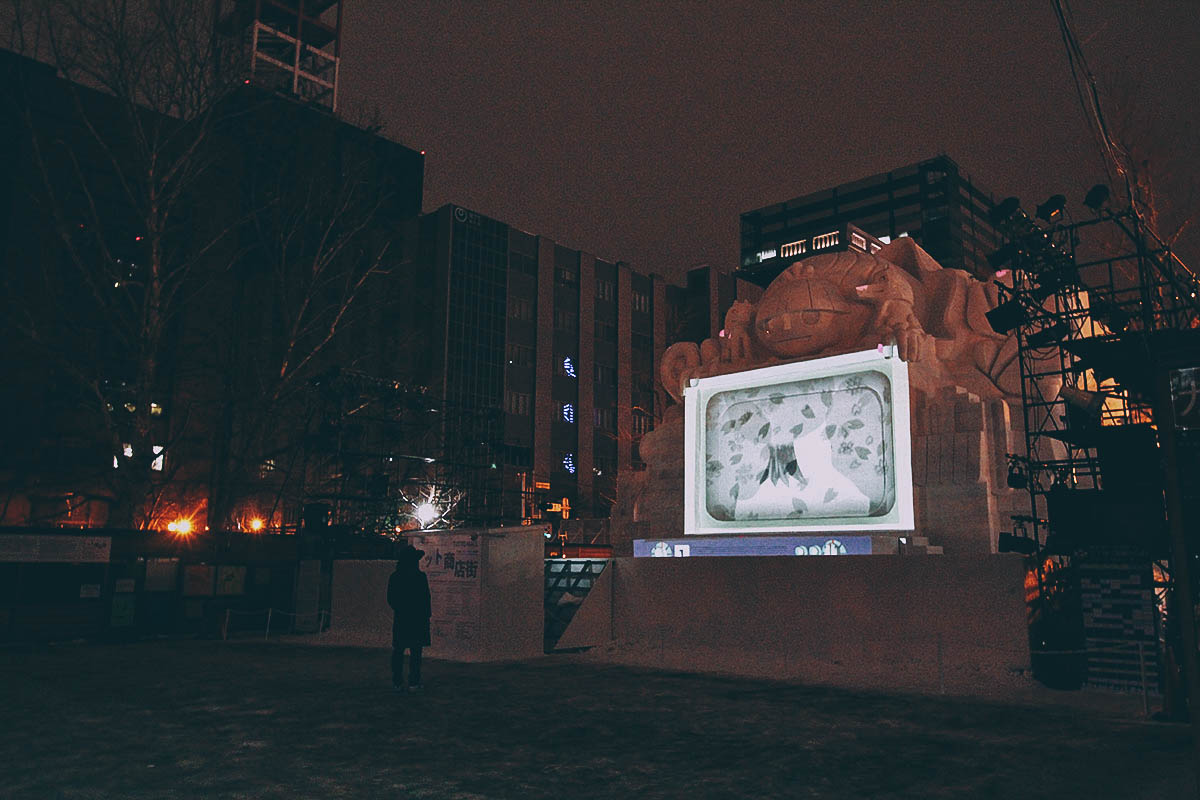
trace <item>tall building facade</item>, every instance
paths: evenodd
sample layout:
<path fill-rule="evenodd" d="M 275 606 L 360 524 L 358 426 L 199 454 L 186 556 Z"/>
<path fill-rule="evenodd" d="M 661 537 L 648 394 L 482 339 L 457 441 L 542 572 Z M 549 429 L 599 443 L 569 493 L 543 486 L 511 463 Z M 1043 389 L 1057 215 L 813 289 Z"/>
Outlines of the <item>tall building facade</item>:
<path fill-rule="evenodd" d="M 447 205 L 418 219 L 419 234 L 410 238 L 419 272 L 428 275 L 437 299 L 431 341 L 435 390 L 454 413 L 460 428 L 446 431 L 447 472 L 459 476 L 467 506 L 459 509 L 462 518 L 477 523 L 498 523 L 538 517 L 543 502 L 567 499 L 573 516 L 606 516 L 614 500 L 617 471 L 643 468 L 637 446 L 659 413 L 654 377 L 667 340 L 667 284 L 658 276 L 637 272 L 624 262 L 606 260 L 523 231 L 460 206 Z"/>
<path fill-rule="evenodd" d="M 987 217 L 994 199 L 972 183 L 953 160 L 944 155 L 741 214 L 740 276 L 764 287 L 795 260 L 816 253 L 852 249 L 869 252 L 899 236 L 910 236 L 943 266 L 961 269 L 981 279 L 989 279 L 992 273 L 985 258 L 1002 243 Z"/>

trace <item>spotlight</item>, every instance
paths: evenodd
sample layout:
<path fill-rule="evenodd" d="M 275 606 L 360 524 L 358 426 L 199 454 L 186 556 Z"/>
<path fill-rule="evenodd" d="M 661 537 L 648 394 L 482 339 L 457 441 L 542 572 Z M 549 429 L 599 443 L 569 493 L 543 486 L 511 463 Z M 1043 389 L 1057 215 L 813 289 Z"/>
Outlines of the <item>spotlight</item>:
<path fill-rule="evenodd" d="M 1016 197 L 1009 197 L 1002 201 L 991 209 L 988 214 L 990 222 L 994 225 L 1000 225 L 1008 221 L 1020 209 L 1020 200 Z"/>
<path fill-rule="evenodd" d="M 1036 216 L 1041 219 L 1049 223 L 1062 214 L 1065 208 L 1066 202 L 1065 196 L 1061 194 L 1056 194 L 1047 199 L 1044 203 L 1038 206 L 1036 210 Z"/>
<path fill-rule="evenodd" d="M 1059 396 L 1067 403 L 1085 412 L 1092 417 L 1098 417 L 1108 396 L 1104 393 L 1085 390 L 1065 385 L 1060 388 Z"/>
<path fill-rule="evenodd" d="M 1060 320 L 1031 334 L 1026 339 L 1027 348 L 1038 348 L 1057 343 L 1067 336 L 1070 332 L 1070 328 L 1067 322 Z"/>
<path fill-rule="evenodd" d="M 1021 326 L 1025 320 L 1024 310 L 1017 298 L 1005 302 L 988 311 L 985 315 L 991 327 L 996 333 L 1005 334 Z"/>
<path fill-rule="evenodd" d="M 998 539 L 998 551 L 1002 553 L 1010 552 L 1026 555 L 1032 555 L 1036 553 L 1038 549 L 1037 543 L 1032 539 L 1006 532 L 1000 532 Z"/>
<path fill-rule="evenodd" d="M 1110 191 L 1107 185 L 1103 184 L 1097 184 L 1088 191 L 1084 199 L 1084 205 L 1096 212 L 1099 212 L 1109 198 Z"/>
<path fill-rule="evenodd" d="M 993 270 L 997 270 L 1020 254 L 1021 250 L 1018 243 L 1010 241 L 998 249 L 987 256 L 987 261 Z"/>

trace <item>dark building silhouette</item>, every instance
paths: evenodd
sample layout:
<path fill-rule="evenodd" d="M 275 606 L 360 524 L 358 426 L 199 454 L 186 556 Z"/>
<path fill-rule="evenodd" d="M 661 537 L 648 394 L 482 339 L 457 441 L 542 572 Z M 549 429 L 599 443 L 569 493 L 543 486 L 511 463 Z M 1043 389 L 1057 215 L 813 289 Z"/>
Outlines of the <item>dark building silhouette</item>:
<path fill-rule="evenodd" d="M 224 507 L 238 515 L 248 501 L 277 524 L 297 524 L 299 501 L 316 465 L 343 476 L 366 467 L 331 464 L 347 451 L 310 436 L 285 437 L 320 425 L 309 386 L 332 367 L 346 368 L 389 383 L 419 383 L 428 377 L 430 364 L 405 344 L 421 316 L 401 313 L 415 292 L 389 289 L 407 283 L 399 273 L 403 223 L 421 212 L 424 155 L 337 118 L 326 107 L 239 81 L 214 112 L 203 150 L 189 167 L 199 171 L 182 190 L 161 241 L 179 269 L 155 357 L 158 364 L 146 409 L 138 409 L 131 383 L 137 360 L 148 357 L 129 341 L 125 309 L 140 308 L 148 260 L 137 189 L 121 186 L 119 165 L 135 159 L 132 120 L 167 137 L 196 123 L 125 108 L 117 98 L 60 79 L 52 66 L 0 51 L 0 173 L 0 260 L 3 264 L 7 316 L 0 348 L 8 378 L 0 395 L 7 447 L 0 457 L 0 520 L 16 523 L 103 524 L 114 498 L 113 471 L 125 459 L 155 456 L 150 476 L 174 507 L 196 510 L 199 525 L 220 493 Z M 253 432 L 244 413 L 272 393 L 271 378 L 290 345 L 296 345 L 295 372 L 265 433 Z M 322 341 L 348 291 L 347 278 L 371 273 L 327 343 Z M 311 302 L 304 326 L 289 329 L 288 314 L 301 302 Z M 283 509 L 277 500 L 285 482 L 293 494 Z M 256 435 L 255 447 L 238 448 Z"/>
<path fill-rule="evenodd" d="M 942 266 L 961 269 L 985 280 L 993 274 L 985 258 L 1000 245 L 999 236 L 987 218 L 993 203 L 991 196 L 975 186 L 952 159 L 942 156 L 741 214 L 740 276 L 764 287 L 795 260 L 817 253 L 849 249 L 873 252 L 882 244 L 902 236 L 910 236 Z"/>

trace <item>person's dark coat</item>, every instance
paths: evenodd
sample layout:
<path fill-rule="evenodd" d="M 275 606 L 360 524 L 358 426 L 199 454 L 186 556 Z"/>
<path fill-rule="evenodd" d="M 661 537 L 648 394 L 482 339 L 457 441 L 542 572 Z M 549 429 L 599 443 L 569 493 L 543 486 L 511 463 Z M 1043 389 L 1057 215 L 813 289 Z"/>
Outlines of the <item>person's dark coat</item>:
<path fill-rule="evenodd" d="M 394 611 L 393 630 L 393 647 L 427 646 L 431 644 L 430 630 L 431 600 L 427 577 L 419 568 L 419 551 L 414 551 L 397 563 L 396 571 L 390 576 L 387 595 L 389 605 Z"/>

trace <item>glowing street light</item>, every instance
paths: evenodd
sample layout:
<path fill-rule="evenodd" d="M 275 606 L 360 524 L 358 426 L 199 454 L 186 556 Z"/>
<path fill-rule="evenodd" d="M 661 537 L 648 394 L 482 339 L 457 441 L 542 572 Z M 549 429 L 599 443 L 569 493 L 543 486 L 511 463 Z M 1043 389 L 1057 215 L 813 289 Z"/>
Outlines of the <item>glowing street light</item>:
<path fill-rule="evenodd" d="M 181 536 L 185 536 L 190 535 L 193 529 L 191 520 L 184 518 L 180 518 L 167 524 L 167 530 Z"/>
<path fill-rule="evenodd" d="M 414 508 L 414 515 L 423 528 L 427 527 L 439 517 L 441 512 L 437 506 L 430 502 L 423 502 Z"/>
<path fill-rule="evenodd" d="M 256 517 L 250 520 L 249 525 L 250 530 L 254 532 L 259 532 L 263 530 L 265 524 L 263 519 Z"/>

